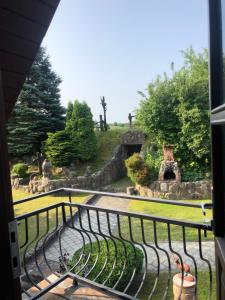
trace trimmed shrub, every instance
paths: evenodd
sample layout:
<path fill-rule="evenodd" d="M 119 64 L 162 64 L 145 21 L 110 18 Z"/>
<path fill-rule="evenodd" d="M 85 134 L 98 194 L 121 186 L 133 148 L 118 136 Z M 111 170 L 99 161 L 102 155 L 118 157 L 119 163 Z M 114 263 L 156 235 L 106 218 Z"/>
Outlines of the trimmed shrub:
<path fill-rule="evenodd" d="M 23 178 L 27 177 L 28 176 L 27 172 L 28 170 L 28 166 L 26 164 L 22 163 L 18 163 L 14 165 L 12 169 L 12 172 L 18 175 L 18 177 Z"/>
<path fill-rule="evenodd" d="M 148 185 L 152 180 L 150 172 L 150 168 L 148 166 L 140 156 L 138 153 L 135 153 L 125 161 L 125 163 L 127 170 L 127 174 L 133 183 L 135 183 L 143 185 Z"/>
<path fill-rule="evenodd" d="M 48 159 L 52 162 L 54 166 L 59 167 L 68 166 L 72 163 L 78 158 L 78 155 L 76 146 L 71 138 L 71 136 L 67 133 L 66 129 L 62 131 L 58 131 L 55 133 L 50 133 L 48 134 L 48 138 L 45 143 L 45 153 Z"/>
<path fill-rule="evenodd" d="M 93 280 L 98 276 L 96 282 L 102 284 L 110 274 L 110 276 L 104 284 L 109 287 L 113 287 L 119 279 L 119 282 L 116 289 L 121 291 L 125 289 L 129 282 L 133 274 L 134 269 L 136 268 L 135 277 L 139 275 L 142 269 L 143 263 L 143 254 L 141 250 L 127 242 L 122 243 L 121 241 L 115 240 L 114 241 L 110 240 L 103 240 L 98 243 L 96 242 L 85 246 L 84 253 L 81 248 L 75 252 L 72 258 L 67 264 L 69 268 L 73 268 L 81 257 L 80 263 L 71 271 L 76 274 L 86 263 L 86 265 L 83 271 L 86 275 L 89 270 L 91 270 L 97 259 L 97 263 L 93 269 L 87 277 L 88 279 Z M 117 257 L 116 262 L 114 269 L 113 268 L 115 257 Z M 105 266 L 105 263 L 107 256 L 108 260 Z M 87 263 L 87 260 L 90 253 L 90 257 Z M 121 278 L 120 277 L 123 269 L 123 274 Z"/>
<path fill-rule="evenodd" d="M 66 129 L 70 135 L 73 141 L 76 146 L 78 157 L 80 161 L 88 161 L 96 157 L 97 151 L 97 141 L 96 136 L 94 130 L 94 125 L 93 116 L 89 107 L 86 102 L 80 102 L 76 100 L 73 105 L 73 111 L 71 104 L 68 107 Z"/>

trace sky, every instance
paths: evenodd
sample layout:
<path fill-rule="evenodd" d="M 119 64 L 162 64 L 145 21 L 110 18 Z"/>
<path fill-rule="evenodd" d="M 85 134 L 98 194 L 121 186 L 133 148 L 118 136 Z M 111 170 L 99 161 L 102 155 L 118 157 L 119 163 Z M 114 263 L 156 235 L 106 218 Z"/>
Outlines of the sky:
<path fill-rule="evenodd" d="M 183 63 L 181 51 L 191 46 L 195 51 L 199 52 L 208 47 L 208 21 L 207 0 L 61 0 L 49 29 L 41 45 L 46 46 L 53 68 L 63 81 L 60 86 L 61 92 L 61 102 L 65 107 L 69 101 L 77 100 L 86 101 L 91 108 L 95 121 L 102 112 L 100 101 L 100 96 L 105 96 L 108 107 L 107 115 L 109 123 L 118 122 L 128 122 L 128 114 L 133 112 L 139 107 L 140 97 L 136 91 L 146 91 L 148 85 L 158 74 L 171 73 L 171 62 L 174 62 L 175 70 L 180 68 Z"/>

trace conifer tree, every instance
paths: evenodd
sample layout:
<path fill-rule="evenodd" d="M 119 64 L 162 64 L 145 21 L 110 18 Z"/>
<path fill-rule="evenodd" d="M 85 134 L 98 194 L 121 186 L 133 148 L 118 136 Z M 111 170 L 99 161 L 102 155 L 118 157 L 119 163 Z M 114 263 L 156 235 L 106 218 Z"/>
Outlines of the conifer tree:
<path fill-rule="evenodd" d="M 64 116 L 65 110 L 60 103 L 60 94 L 59 85 L 62 81 L 59 77 L 53 70 L 48 56 L 46 52 L 45 48 L 41 47 L 33 64 L 29 75 L 26 79 L 24 86 L 19 96 L 8 124 L 8 135 L 9 151 L 11 156 L 18 157 L 40 151 L 42 141 L 44 141 L 47 137 L 47 133 L 63 129 L 65 125 Z"/>
<path fill-rule="evenodd" d="M 68 104 L 66 116 L 66 126 L 65 130 L 54 133 L 50 133 L 47 140 L 45 144 L 45 152 L 48 158 L 52 161 L 55 166 L 68 166 L 72 163 L 76 161 L 87 161 L 92 159 L 96 156 L 97 148 L 97 143 L 96 136 L 94 130 L 94 123 L 92 114 L 90 108 L 86 102 L 80 102 L 76 100 L 73 105 L 70 101 Z"/>
<path fill-rule="evenodd" d="M 91 159 L 95 157 L 97 149 L 97 143 L 96 136 L 94 132 L 94 125 L 93 116 L 89 107 L 86 102 L 80 102 L 76 100 L 74 103 L 72 116 L 70 122 L 69 120 L 68 129 L 72 136 L 72 138 L 77 149 L 78 157 L 81 161 L 86 161 Z"/>

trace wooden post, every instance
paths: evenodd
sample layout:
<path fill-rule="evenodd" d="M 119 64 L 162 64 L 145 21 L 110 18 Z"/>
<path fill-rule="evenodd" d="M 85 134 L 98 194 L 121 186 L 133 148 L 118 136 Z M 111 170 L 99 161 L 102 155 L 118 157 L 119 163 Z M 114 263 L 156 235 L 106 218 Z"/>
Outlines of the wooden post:
<path fill-rule="evenodd" d="M 104 122 L 103 120 L 104 124 L 104 131 L 107 131 L 108 128 L 107 127 L 106 113 L 107 109 L 107 106 L 104 95 L 102 98 L 101 96 L 101 104 L 103 108 L 104 118 Z"/>
<path fill-rule="evenodd" d="M 19 278 L 14 279 L 13 276 L 10 251 L 9 226 L 9 222 L 14 220 L 14 216 L 11 187 L 10 172 L 8 154 L 6 134 L 5 105 L 3 95 L 2 81 L 1 74 L 1 69 L 0 71 L 0 234 L 1 256 L 1 266 L 2 274 L 0 284 L 1 294 L 5 294 L 4 298 L 8 300 L 21 300 L 21 295 L 20 282 Z"/>
<path fill-rule="evenodd" d="M 103 120 L 102 115 L 98 116 L 100 117 L 100 130 L 103 131 L 104 131 L 104 124 Z"/>

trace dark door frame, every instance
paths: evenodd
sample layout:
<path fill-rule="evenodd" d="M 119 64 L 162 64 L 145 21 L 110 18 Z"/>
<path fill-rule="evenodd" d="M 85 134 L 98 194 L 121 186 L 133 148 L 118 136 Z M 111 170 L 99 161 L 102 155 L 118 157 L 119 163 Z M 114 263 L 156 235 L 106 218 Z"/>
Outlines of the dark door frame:
<path fill-rule="evenodd" d="M 210 97 L 211 119 L 211 142 L 213 186 L 212 196 L 213 206 L 213 226 L 215 237 L 216 275 L 217 295 L 217 299 L 221 300 L 225 299 L 225 217 L 225 103 L 224 74 L 223 59 L 225 51 L 223 48 L 223 38 L 225 38 L 225 32 L 223 32 L 223 22 L 225 22 L 225 16 L 222 16 L 222 4 L 225 5 L 225 0 L 209 0 L 209 87 Z"/>
<path fill-rule="evenodd" d="M 10 177 L 10 172 L 8 154 L 6 132 L 5 109 L 4 101 L 4 97 L 2 88 L 1 69 L 0 71 L 0 237 L 1 243 L 0 247 L 1 251 L 1 267 L 2 273 L 0 283 L 1 295 L 5 294 L 5 299 L 10 300 L 21 300 L 21 295 L 20 278 L 14 278 L 12 263 L 12 259 L 10 245 L 10 239 L 9 222 L 14 221 L 14 214 L 13 209 L 11 184 Z"/>

